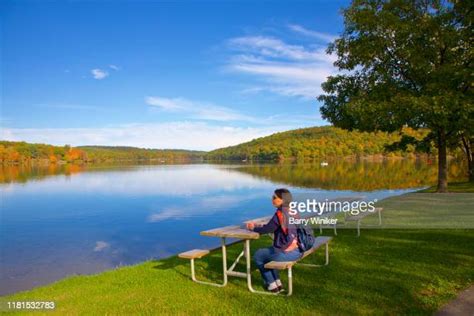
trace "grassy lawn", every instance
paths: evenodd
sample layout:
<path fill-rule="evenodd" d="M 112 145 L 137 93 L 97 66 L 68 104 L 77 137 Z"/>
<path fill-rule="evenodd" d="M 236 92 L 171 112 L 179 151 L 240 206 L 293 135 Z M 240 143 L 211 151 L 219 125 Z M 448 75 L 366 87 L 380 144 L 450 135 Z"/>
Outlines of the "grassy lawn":
<path fill-rule="evenodd" d="M 70 277 L 50 285 L 2 298 L 10 300 L 39 300 L 56 301 L 56 314 L 125 314 L 134 313 L 149 314 L 164 313 L 193 314 L 282 314 L 286 313 L 307 315 L 362 314 L 414 314 L 431 315 L 474 281 L 474 229 L 430 229 L 420 230 L 385 229 L 363 230 L 360 238 L 356 238 L 354 229 L 341 229 L 330 245 L 330 266 L 320 268 L 294 267 L 294 295 L 289 298 L 250 294 L 243 279 L 230 277 L 228 287 L 218 288 L 193 283 L 190 279 L 189 261 L 174 257 L 146 262 L 95 275 Z M 215 251 L 198 262 L 197 269 L 198 278 L 216 281 L 220 279 L 221 260 L 220 251 Z M 386 216 L 403 208 L 403 199 L 393 198 L 383 202 Z M 271 241 L 266 237 L 252 243 L 252 249 L 270 245 Z M 230 258 L 234 258 L 241 249 L 241 243 L 229 247 Z M 323 250 L 304 260 L 323 262 Z M 261 288 L 260 275 L 254 270 L 254 283 L 256 288 Z M 473 209 L 469 199 L 464 206 Z M 332 236 L 332 231 L 328 229 L 324 233 Z M 413 203 L 414 196 L 409 198 L 409 203 Z M 243 270 L 243 263 L 236 270 Z"/>
<path fill-rule="evenodd" d="M 377 206 L 384 207 L 383 216 L 383 227 L 397 229 L 429 229 L 474 229 L 474 194 L 470 193 L 422 193 L 416 192 L 387 198 L 379 202 Z M 368 216 L 363 221 L 363 223 L 372 225 L 378 223 L 378 216 Z M 356 227 L 353 221 L 353 226 Z"/>

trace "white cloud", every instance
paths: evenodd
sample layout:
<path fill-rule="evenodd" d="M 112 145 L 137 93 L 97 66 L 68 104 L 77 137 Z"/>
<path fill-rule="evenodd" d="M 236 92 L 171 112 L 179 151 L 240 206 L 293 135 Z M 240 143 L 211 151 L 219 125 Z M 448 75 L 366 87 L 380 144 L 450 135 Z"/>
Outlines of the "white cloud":
<path fill-rule="evenodd" d="M 116 71 L 120 70 L 120 67 L 112 64 L 108 66 L 110 67 L 108 68 L 110 68 Z"/>
<path fill-rule="evenodd" d="M 149 105 L 158 107 L 164 110 L 174 111 L 175 110 L 184 110 L 188 107 L 192 106 L 192 103 L 182 98 L 167 98 L 152 96 L 148 96 L 145 98 L 145 102 Z"/>
<path fill-rule="evenodd" d="M 226 212 L 229 208 L 245 201 L 260 198 L 267 195 L 267 191 L 261 190 L 264 192 L 255 192 L 252 194 L 246 194 L 244 197 L 233 194 L 229 194 L 212 196 L 205 196 L 189 205 L 175 206 L 168 207 L 161 209 L 155 211 L 147 217 L 147 222 L 153 223 L 173 219 L 173 220 L 204 216 L 208 216 L 220 212 Z"/>
<path fill-rule="evenodd" d="M 234 69 L 242 71 L 271 77 L 275 80 L 281 80 L 282 82 L 289 81 L 297 81 L 301 83 L 306 82 L 317 82 L 325 79 L 330 74 L 330 69 L 322 67 L 311 67 L 300 65 L 296 65 L 284 63 L 269 63 L 261 62 L 259 63 L 235 63 L 233 66 Z"/>
<path fill-rule="evenodd" d="M 175 219 L 186 218 L 190 216 L 181 208 L 173 207 L 168 207 L 166 208 L 165 208 L 159 212 L 155 213 L 149 215 L 146 221 L 151 223 L 158 222 L 170 219 Z"/>
<path fill-rule="evenodd" d="M 147 96 L 144 101 L 149 105 L 153 106 L 165 111 L 184 113 L 188 114 L 193 118 L 198 119 L 218 121 L 254 121 L 253 118 L 242 114 L 228 107 L 218 106 L 208 102 L 194 101 L 179 97 L 177 98 L 168 98 L 153 96 Z"/>
<path fill-rule="evenodd" d="M 293 60 L 322 61 L 324 62 L 328 60 L 328 56 L 325 52 L 325 48 L 314 49 L 316 50 L 310 50 L 300 45 L 291 45 L 287 44 L 281 40 L 270 37 L 256 36 L 249 36 L 245 37 L 240 37 L 229 40 L 231 47 L 244 51 L 247 53 L 255 53 L 262 56 L 277 58 L 287 58 Z"/>
<path fill-rule="evenodd" d="M 94 252 L 99 252 L 104 250 L 110 247 L 110 244 L 104 241 L 98 241 L 97 240 L 96 245 L 94 248 Z"/>
<path fill-rule="evenodd" d="M 100 69 L 96 68 L 98 69 L 92 69 L 91 72 L 94 79 L 101 80 L 109 76 L 109 73 L 107 71 Z"/>
<path fill-rule="evenodd" d="M 311 46 L 286 44 L 283 40 L 271 37 L 257 36 L 247 36 L 230 39 L 228 42 L 230 49 L 234 52 L 227 67 L 229 70 L 254 76 L 260 83 L 256 86 L 245 89 L 245 93 L 251 92 L 268 91 L 287 96 L 293 96 L 311 99 L 322 93 L 321 85 L 327 77 L 335 72 L 333 65 L 335 57 L 325 53 L 326 46 Z"/>
<path fill-rule="evenodd" d="M 225 125 L 213 125 L 202 122 L 183 122 L 151 123 L 144 123 L 128 124 L 97 128 L 1 128 L 1 139 L 15 141 L 24 141 L 36 143 L 47 143 L 57 145 L 69 144 L 73 146 L 86 145 L 133 146 L 147 148 L 178 148 L 200 150 L 207 150 L 234 145 L 260 137 L 266 136 L 276 132 L 291 129 L 292 126 L 275 125 L 256 127 L 237 127 Z"/>
<path fill-rule="evenodd" d="M 288 27 L 291 30 L 298 33 L 311 37 L 322 40 L 323 41 L 330 42 L 334 41 L 337 37 L 336 35 L 329 34 L 312 30 L 307 29 L 302 26 L 295 24 L 289 24 Z"/>

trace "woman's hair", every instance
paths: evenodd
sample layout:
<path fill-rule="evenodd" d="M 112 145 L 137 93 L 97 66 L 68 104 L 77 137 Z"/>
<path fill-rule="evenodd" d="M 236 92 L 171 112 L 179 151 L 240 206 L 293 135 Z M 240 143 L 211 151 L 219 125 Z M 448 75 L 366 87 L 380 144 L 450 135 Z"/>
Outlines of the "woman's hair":
<path fill-rule="evenodd" d="M 274 194 L 279 198 L 283 200 L 282 206 L 288 207 L 289 205 L 292 200 L 292 195 L 290 191 L 288 189 L 284 188 L 279 188 L 274 191 Z"/>

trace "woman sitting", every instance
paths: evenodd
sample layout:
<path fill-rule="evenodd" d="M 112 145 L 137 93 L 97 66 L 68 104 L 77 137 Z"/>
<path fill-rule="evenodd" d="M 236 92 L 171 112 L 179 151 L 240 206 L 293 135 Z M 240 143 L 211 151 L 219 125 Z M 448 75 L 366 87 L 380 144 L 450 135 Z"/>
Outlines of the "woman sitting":
<path fill-rule="evenodd" d="M 263 266 L 270 261 L 293 261 L 299 259 L 302 255 L 298 246 L 297 232 L 296 228 L 287 224 L 289 204 L 292 200 L 292 196 L 289 190 L 282 188 L 274 191 L 272 199 L 272 204 L 277 208 L 275 213 L 268 223 L 261 227 L 257 227 L 251 222 L 247 224 L 247 228 L 261 234 L 274 233 L 273 246 L 270 247 L 258 249 L 254 255 L 254 260 L 264 280 L 267 290 L 273 292 L 277 293 L 283 290 L 278 270 L 267 269 Z"/>

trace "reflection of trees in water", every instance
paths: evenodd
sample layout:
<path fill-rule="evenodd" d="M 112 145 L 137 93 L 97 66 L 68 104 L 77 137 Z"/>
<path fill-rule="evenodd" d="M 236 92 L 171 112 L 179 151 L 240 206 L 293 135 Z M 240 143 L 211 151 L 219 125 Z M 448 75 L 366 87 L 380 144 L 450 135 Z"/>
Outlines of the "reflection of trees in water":
<path fill-rule="evenodd" d="M 83 165 L 67 164 L 49 164 L 51 165 L 43 166 L 20 165 L 6 166 L 2 166 L 0 170 L 0 183 L 4 183 L 17 182 L 24 183 L 30 180 L 40 180 L 45 178 L 49 176 L 58 175 L 70 175 L 84 171 L 87 168 Z"/>
<path fill-rule="evenodd" d="M 123 171 L 132 171 L 141 166 L 148 165 L 174 165 L 183 164 L 178 162 L 174 164 L 152 164 L 148 163 L 140 164 L 132 161 L 130 162 L 123 162 L 119 164 L 115 163 L 85 164 L 58 164 L 36 165 L 32 164 L 6 165 L 0 166 L 0 183 L 8 183 L 15 182 L 24 183 L 33 180 L 41 180 L 50 176 L 62 175 L 69 176 L 77 173 L 86 172 L 99 172 L 114 171 L 118 170 Z"/>
<path fill-rule="evenodd" d="M 382 189 L 401 189 L 425 186 L 437 184 L 437 172 L 436 161 L 431 162 L 416 160 L 385 160 L 381 162 L 372 162 L 364 161 L 356 162 L 343 160 L 330 162 L 329 166 L 324 167 L 318 164 L 304 164 L 282 165 L 278 164 L 266 165 L 248 165 L 234 170 L 265 178 L 272 181 L 285 183 L 292 186 L 311 188 L 363 191 L 368 191 Z M 449 165 L 449 181 L 466 181 L 465 169 L 460 162 L 451 161 Z"/>

